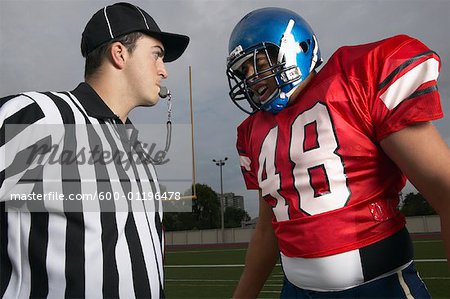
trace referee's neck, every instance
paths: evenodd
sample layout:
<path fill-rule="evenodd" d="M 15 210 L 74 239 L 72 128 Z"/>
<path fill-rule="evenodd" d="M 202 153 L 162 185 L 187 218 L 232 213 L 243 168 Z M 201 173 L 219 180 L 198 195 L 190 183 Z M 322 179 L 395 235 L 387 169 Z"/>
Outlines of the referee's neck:
<path fill-rule="evenodd" d="M 129 94 L 130 87 L 126 86 L 124 82 L 126 80 L 121 80 L 114 76 L 96 76 L 86 79 L 86 83 L 90 85 L 112 112 L 119 117 L 122 122 L 125 123 L 131 110 L 134 108 L 133 103 L 130 102 L 131 97 Z"/>

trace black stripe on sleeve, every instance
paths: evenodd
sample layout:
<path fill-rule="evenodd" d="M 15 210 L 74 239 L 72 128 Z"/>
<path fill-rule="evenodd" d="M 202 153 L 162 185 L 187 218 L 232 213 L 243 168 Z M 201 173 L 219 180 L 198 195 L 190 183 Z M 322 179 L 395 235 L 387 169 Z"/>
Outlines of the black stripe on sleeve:
<path fill-rule="evenodd" d="M 10 100 L 16 97 L 20 96 L 20 94 L 16 94 L 18 95 L 11 95 L 1 98 L 0 99 L 0 108 Z"/>
<path fill-rule="evenodd" d="M 5 179 L 23 172 L 30 168 L 30 167 L 34 162 L 38 162 L 38 164 L 43 161 L 43 156 L 52 150 L 51 136 L 47 136 L 30 146 L 17 152 L 12 163 L 2 172 L 1 177 L 2 178 L 1 182 L 2 184 Z M 30 181 L 38 181 L 40 178 L 33 178 L 29 176 L 27 180 Z"/>
<path fill-rule="evenodd" d="M 424 52 L 412 57 L 404 62 L 395 69 L 379 84 L 378 89 L 379 90 L 380 90 L 390 83 L 395 76 L 401 71 L 416 61 L 431 54 L 433 54 L 438 55 L 433 51 L 426 51 L 428 52 Z"/>
<path fill-rule="evenodd" d="M 0 146 L 2 146 L 9 141 L 14 137 L 20 134 L 24 129 L 28 127 L 27 125 L 31 125 L 45 117 L 45 116 L 41 109 L 37 103 L 32 103 L 6 118 L 2 127 L 1 130 L 5 130 L 5 133 L 1 132 L 1 135 L 5 137 L 0 139 Z"/>
<path fill-rule="evenodd" d="M 418 90 L 413 93 L 408 97 L 404 100 L 409 100 L 423 95 L 437 91 L 438 89 L 437 85 L 423 89 L 419 90 Z"/>

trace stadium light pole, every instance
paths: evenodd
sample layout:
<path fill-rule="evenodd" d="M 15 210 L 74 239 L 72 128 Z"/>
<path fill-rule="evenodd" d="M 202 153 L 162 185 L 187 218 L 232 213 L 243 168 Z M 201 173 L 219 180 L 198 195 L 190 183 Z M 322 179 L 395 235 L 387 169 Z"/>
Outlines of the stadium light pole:
<path fill-rule="evenodd" d="M 221 230 L 222 238 L 222 242 L 223 244 L 225 240 L 224 235 L 224 212 L 223 185 L 223 179 L 222 168 L 225 164 L 225 161 L 229 158 L 225 157 L 222 161 L 222 159 L 218 160 L 214 159 L 212 160 L 220 169 L 220 193 L 221 191 L 220 200 L 220 204 L 221 224 Z"/>

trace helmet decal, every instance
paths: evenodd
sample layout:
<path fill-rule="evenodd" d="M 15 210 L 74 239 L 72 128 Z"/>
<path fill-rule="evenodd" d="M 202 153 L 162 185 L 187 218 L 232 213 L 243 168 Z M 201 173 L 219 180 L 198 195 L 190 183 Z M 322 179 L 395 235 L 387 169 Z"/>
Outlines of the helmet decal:
<path fill-rule="evenodd" d="M 280 62 L 285 61 L 285 68 L 293 67 L 282 74 L 281 79 L 285 82 L 292 80 L 298 80 L 301 76 L 301 70 L 297 67 L 296 56 L 300 51 L 301 49 L 298 43 L 297 44 L 294 37 L 291 32 L 294 25 L 295 21 L 291 19 L 288 24 L 284 33 L 281 39 L 279 51 L 277 61 Z"/>

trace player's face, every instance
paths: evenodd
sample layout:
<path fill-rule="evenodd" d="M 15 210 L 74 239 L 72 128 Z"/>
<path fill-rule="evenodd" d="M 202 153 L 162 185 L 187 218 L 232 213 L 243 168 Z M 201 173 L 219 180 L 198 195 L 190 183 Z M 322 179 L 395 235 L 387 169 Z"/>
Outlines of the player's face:
<path fill-rule="evenodd" d="M 167 72 L 163 61 L 164 53 L 164 48 L 161 42 L 158 40 L 149 36 L 144 36 L 138 40 L 134 51 L 131 53 L 129 63 L 127 64 L 128 80 L 130 84 L 130 90 L 134 97 L 133 101 L 136 106 L 153 106 L 159 101 L 159 93 L 161 84 L 161 80 L 167 78 Z"/>
<path fill-rule="evenodd" d="M 269 70 L 271 66 L 265 53 L 259 52 L 256 57 L 256 65 L 254 62 L 254 58 L 250 58 L 243 63 L 240 70 L 247 80 L 247 84 L 253 94 L 253 99 L 259 103 L 263 103 L 268 100 L 277 89 L 277 84 L 275 78 L 273 77 L 263 80 L 260 78 L 271 75 L 273 71 Z"/>

